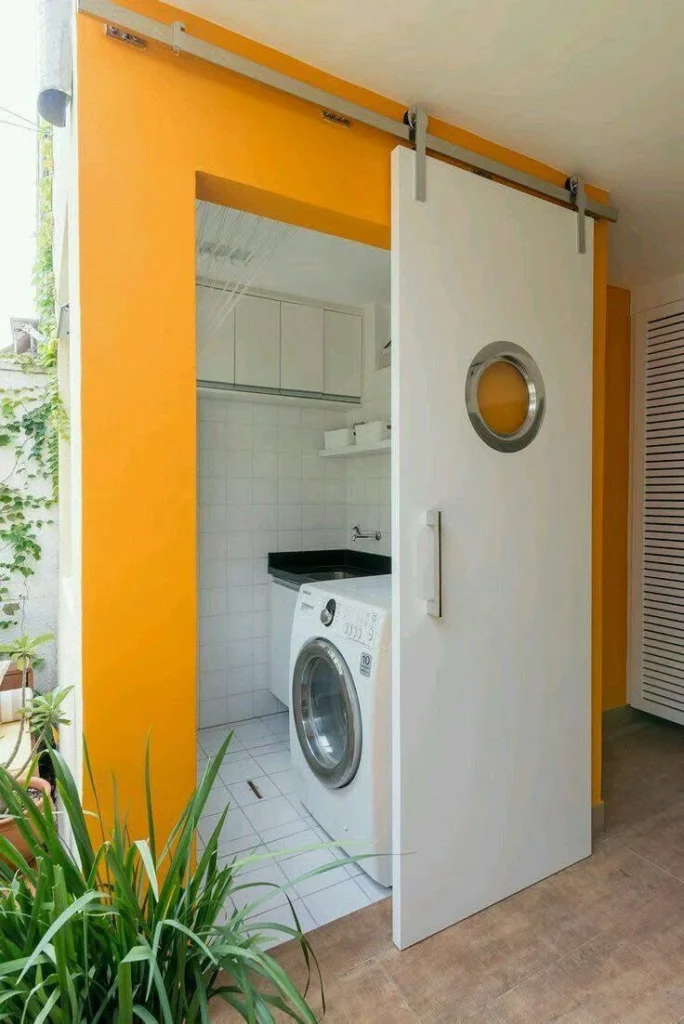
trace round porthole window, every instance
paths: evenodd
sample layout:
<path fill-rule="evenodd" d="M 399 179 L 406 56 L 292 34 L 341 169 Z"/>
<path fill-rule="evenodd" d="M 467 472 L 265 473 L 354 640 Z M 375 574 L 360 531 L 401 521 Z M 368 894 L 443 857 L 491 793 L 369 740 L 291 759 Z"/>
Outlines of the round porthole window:
<path fill-rule="evenodd" d="M 496 342 L 482 348 L 470 365 L 466 381 L 466 406 L 471 423 L 482 440 L 496 450 L 504 452 L 518 452 L 532 441 L 540 429 L 544 413 L 545 399 L 543 381 L 537 364 L 523 348 L 511 342 Z"/>

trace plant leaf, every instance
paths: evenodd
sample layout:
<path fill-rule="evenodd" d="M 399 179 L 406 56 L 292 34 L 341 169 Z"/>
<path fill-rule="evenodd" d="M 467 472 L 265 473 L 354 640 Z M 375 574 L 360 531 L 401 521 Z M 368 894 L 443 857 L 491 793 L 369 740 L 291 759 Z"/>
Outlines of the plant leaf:
<path fill-rule="evenodd" d="M 156 900 L 159 900 L 159 891 L 158 884 L 153 857 L 149 844 L 146 840 L 136 840 L 134 844 L 139 853 Z"/>

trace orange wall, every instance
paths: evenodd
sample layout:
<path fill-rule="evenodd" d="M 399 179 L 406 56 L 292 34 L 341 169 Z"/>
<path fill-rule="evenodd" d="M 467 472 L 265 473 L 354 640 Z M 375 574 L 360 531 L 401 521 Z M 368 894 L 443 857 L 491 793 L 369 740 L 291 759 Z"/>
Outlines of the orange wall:
<path fill-rule="evenodd" d="M 146 736 L 151 728 L 158 826 L 166 829 L 181 808 L 194 782 L 196 631 L 195 490 L 194 204 L 196 185 L 202 197 L 231 202 L 299 224 L 378 244 L 389 244 L 390 188 L 389 155 L 397 140 L 358 124 L 347 130 L 324 122 L 316 107 L 153 45 L 142 51 L 105 38 L 101 22 L 79 15 L 78 20 L 78 74 L 83 501 L 83 694 L 85 735 L 101 790 L 114 772 L 134 828 L 142 827 L 141 767 Z M 271 50 L 152 0 L 128 0 L 127 6 L 169 23 L 181 16 L 189 32 L 398 118 L 404 113 L 399 105 L 337 80 Z M 566 174 L 435 121 L 431 131 L 561 185 Z M 596 231 L 597 336 L 602 347 L 605 322 L 605 225 Z M 600 763 L 595 760 L 595 794 L 600 791 Z M 594 688 L 599 704 L 601 688 L 594 663 Z M 602 508 L 601 478 L 594 496 Z"/>
<path fill-rule="evenodd" d="M 609 285 L 607 294 L 605 425 L 605 458 L 604 519 L 605 523 L 603 599 L 604 617 L 603 673 L 603 711 L 627 704 L 626 668 L 627 650 L 627 622 L 629 485 L 630 363 L 631 344 L 630 291 Z"/>
<path fill-rule="evenodd" d="M 592 465 L 592 647 L 591 723 L 592 727 L 592 806 L 599 805 L 602 799 L 602 696 L 604 627 L 603 600 L 604 556 L 605 423 L 606 296 L 607 268 L 607 222 L 596 222 L 594 236 L 594 337 L 593 342 Z"/>

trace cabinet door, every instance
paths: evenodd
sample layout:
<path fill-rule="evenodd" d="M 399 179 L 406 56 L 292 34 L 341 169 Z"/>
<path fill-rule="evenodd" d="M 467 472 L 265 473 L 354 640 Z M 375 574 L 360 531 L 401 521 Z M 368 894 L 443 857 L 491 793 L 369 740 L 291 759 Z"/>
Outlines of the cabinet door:
<path fill-rule="evenodd" d="M 325 310 L 324 315 L 324 392 L 331 395 L 360 396 L 361 392 L 362 343 L 362 316 Z"/>
<path fill-rule="evenodd" d="M 288 302 L 281 302 L 281 387 L 286 389 L 316 392 L 323 392 L 323 358 L 324 312 L 321 308 Z"/>
<path fill-rule="evenodd" d="M 275 300 L 253 296 L 242 296 L 238 302 L 235 312 L 235 380 L 237 384 L 269 388 L 280 388 L 280 303 Z"/>
<path fill-rule="evenodd" d="M 197 379 L 202 380 L 229 383 L 234 383 L 235 357 L 235 322 L 233 310 L 225 317 L 224 311 L 228 301 L 223 292 L 217 289 L 202 285 L 196 285 L 196 334 L 197 356 Z"/>

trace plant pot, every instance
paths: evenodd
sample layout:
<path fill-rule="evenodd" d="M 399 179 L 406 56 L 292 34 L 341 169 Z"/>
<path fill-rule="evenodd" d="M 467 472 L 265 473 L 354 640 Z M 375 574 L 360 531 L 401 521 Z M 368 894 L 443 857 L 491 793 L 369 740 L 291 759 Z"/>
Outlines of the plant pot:
<path fill-rule="evenodd" d="M 29 849 L 13 817 L 0 817 L 0 834 L 10 842 L 27 861 L 33 862 L 34 858 Z M 27 783 L 27 788 L 40 791 L 40 796 L 35 798 L 35 803 L 39 810 L 43 808 L 45 800 L 50 800 L 51 789 L 50 784 L 45 780 L 39 777 L 31 777 Z"/>

